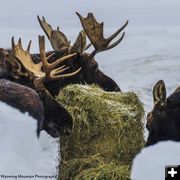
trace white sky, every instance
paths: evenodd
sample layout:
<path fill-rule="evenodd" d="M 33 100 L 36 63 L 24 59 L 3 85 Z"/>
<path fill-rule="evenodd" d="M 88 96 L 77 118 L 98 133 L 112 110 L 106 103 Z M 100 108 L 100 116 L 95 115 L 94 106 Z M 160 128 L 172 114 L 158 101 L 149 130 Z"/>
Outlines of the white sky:
<path fill-rule="evenodd" d="M 79 12 L 85 16 L 89 12 L 94 12 L 99 21 L 104 21 L 107 27 L 116 27 L 122 24 L 125 20 L 130 19 L 130 26 L 166 26 L 168 25 L 173 26 L 180 25 L 180 0 L 148 0 L 150 1 L 142 0 L 7 0 L 1 1 L 0 20 L 0 28 L 15 28 L 32 29 L 39 28 L 38 24 L 36 20 L 36 14 L 43 15 L 53 24 L 57 26 L 57 23 L 64 28 L 74 28 L 79 27 L 79 22 L 75 14 L 75 10 Z"/>
<path fill-rule="evenodd" d="M 73 42 L 82 28 L 80 24 L 79 20 L 75 13 L 77 10 L 81 15 L 86 16 L 88 12 L 93 12 L 99 22 L 103 21 L 105 29 L 105 37 L 112 33 L 117 29 L 124 24 L 126 20 L 129 20 L 129 24 L 126 29 L 127 35 L 129 29 L 136 27 L 137 28 L 159 26 L 159 27 L 180 26 L 180 0 L 148 0 L 150 1 L 142 0 L 5 0 L 1 0 L 0 5 L 1 5 L 0 16 L 0 47 L 6 48 L 10 47 L 10 41 L 12 36 L 15 36 L 15 39 L 22 37 L 24 46 L 26 45 L 30 39 L 33 41 L 31 52 L 37 52 L 38 48 L 38 44 L 37 39 L 38 35 L 44 34 L 40 27 L 36 17 L 37 15 L 44 16 L 50 24 L 54 27 L 60 26 L 61 31 L 65 33 L 68 38 Z M 47 49 L 51 48 L 47 42 Z"/>

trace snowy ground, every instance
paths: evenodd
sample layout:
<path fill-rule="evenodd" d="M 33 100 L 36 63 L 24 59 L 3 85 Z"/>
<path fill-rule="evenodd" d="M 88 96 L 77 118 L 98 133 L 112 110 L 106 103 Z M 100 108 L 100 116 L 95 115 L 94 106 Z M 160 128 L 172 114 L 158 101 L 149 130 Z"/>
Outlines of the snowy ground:
<path fill-rule="evenodd" d="M 131 179 L 134 180 L 164 180 L 165 178 L 165 166 L 172 166 L 179 165 L 180 163 L 180 158 L 179 154 L 180 150 L 180 143 L 177 143 L 169 141 L 167 142 L 162 142 L 148 148 L 143 149 L 141 153 L 137 155 L 133 163 L 133 166 L 131 174 Z"/>
<path fill-rule="evenodd" d="M 56 166 L 58 161 L 58 145 L 55 139 L 52 138 L 43 131 L 39 140 L 36 136 L 36 123 L 37 121 L 32 118 L 27 114 L 23 114 L 17 110 L 9 106 L 4 103 L 0 102 L 0 162 L 0 179 L 21 179 L 20 175 L 21 177 L 28 177 L 24 179 L 39 179 L 38 175 L 39 176 L 50 176 L 53 178 L 46 178 L 49 179 L 56 179 L 55 176 L 57 176 Z M 33 178 L 26 176 L 37 176 Z M 42 177 L 41 179 L 46 179 Z"/>
<path fill-rule="evenodd" d="M 115 80 L 119 85 L 123 91 L 134 90 L 140 97 L 145 106 L 146 112 L 150 111 L 153 105 L 152 98 L 152 89 L 154 85 L 159 79 L 163 79 L 167 85 L 168 94 L 172 93 L 180 83 L 179 71 L 180 67 L 180 15 L 179 11 L 180 7 L 180 0 L 175 0 L 171 1 L 167 0 L 152 0 L 148 2 L 143 0 L 128 0 L 124 1 L 120 0 L 113 0 L 109 1 L 99 0 L 85 0 L 45 0 L 33 0 L 29 1 L 19 0 L 7 0 L 1 2 L 0 21 L 0 47 L 10 47 L 11 36 L 15 36 L 15 40 L 22 36 L 23 43 L 27 45 L 28 40 L 33 39 L 32 52 L 38 52 L 38 47 L 37 36 L 43 33 L 36 19 L 36 15 L 44 15 L 52 26 L 60 25 L 62 30 L 67 36 L 73 42 L 81 28 L 79 21 L 75 14 L 75 10 L 85 16 L 89 12 L 93 11 L 99 21 L 104 21 L 105 25 L 105 37 L 111 34 L 129 18 L 129 24 L 126 30 L 126 35 L 122 43 L 114 49 L 98 54 L 96 58 L 101 69 Z M 30 157 L 42 154 L 39 161 L 40 167 L 40 172 L 54 174 L 57 163 L 54 159 L 56 159 L 57 145 L 53 139 L 44 134 L 39 142 L 32 133 L 32 138 L 27 134 L 28 141 L 20 137 L 20 141 L 24 142 L 23 145 L 30 141 L 35 148 L 35 152 Z M 16 127 L 16 120 L 13 126 L 3 121 L 0 121 L 1 133 L 5 127 Z M 4 144 L 0 143 L 0 152 L 5 158 L 6 151 L 2 148 Z M 10 137 L 7 146 L 13 148 L 20 144 L 10 144 Z M 29 166 L 37 168 L 38 165 L 30 164 Z M 34 171 L 30 168 L 26 172 L 30 173 Z M 47 49 L 50 50 L 51 48 L 47 41 Z M 33 130 L 27 128 L 29 133 Z M 30 127 L 26 123 L 24 126 Z M 17 143 L 14 138 L 13 143 Z M 15 158 L 12 153 L 11 158 Z M 27 159 L 26 154 L 23 159 Z M 35 127 L 30 125 L 31 129 Z M 8 133 L 4 133 L 9 137 Z M 17 161 L 20 161 L 17 156 Z M 6 123 L 5 126 L 1 124 Z M 18 125 L 17 128 L 22 126 Z M 19 150 L 17 152 L 21 154 Z"/>

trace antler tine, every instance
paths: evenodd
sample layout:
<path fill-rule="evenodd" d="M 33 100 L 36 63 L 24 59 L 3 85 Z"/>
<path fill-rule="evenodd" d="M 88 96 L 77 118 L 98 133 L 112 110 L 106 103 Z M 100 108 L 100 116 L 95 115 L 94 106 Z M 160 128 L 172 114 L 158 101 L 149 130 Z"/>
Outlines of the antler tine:
<path fill-rule="evenodd" d="M 22 48 L 21 39 L 20 37 L 16 46 L 15 42 L 14 39 L 14 38 L 13 36 L 11 40 L 12 44 L 12 49 L 14 52 L 17 45 L 17 47 Z"/>
<path fill-rule="evenodd" d="M 77 55 L 77 53 L 73 53 L 73 54 L 66 55 L 61 58 L 58 59 L 54 62 L 50 64 L 51 68 L 53 69 L 63 62 L 67 61 L 68 60 L 72 60 L 70 58 L 76 55 Z"/>
<path fill-rule="evenodd" d="M 17 59 L 18 61 L 21 65 L 22 66 L 26 69 L 26 73 L 28 74 L 30 73 L 34 75 L 32 76 L 40 76 L 38 77 L 44 76 L 42 75 L 45 73 L 41 72 L 41 65 L 42 67 L 41 63 L 35 64 L 33 61 L 31 56 L 29 52 L 30 50 L 31 41 L 30 41 L 26 50 L 23 49 L 21 41 L 21 39 L 20 37 L 17 44 L 15 44 L 14 38 L 13 36 L 11 41 L 12 43 L 12 50 L 13 54 Z M 18 74 L 20 74 L 19 72 Z"/>
<path fill-rule="evenodd" d="M 89 12 L 86 18 L 83 18 L 80 14 L 76 12 L 79 18 L 83 28 L 90 41 L 93 45 L 95 49 L 91 54 L 90 57 L 94 57 L 97 53 L 103 51 L 108 50 L 116 46 L 121 42 L 124 37 L 125 33 L 123 33 L 121 37 L 115 42 L 111 44 L 110 44 L 113 39 L 118 36 L 119 33 L 123 31 L 123 29 L 127 26 L 128 22 L 128 21 L 119 29 L 113 34 L 108 38 L 104 38 L 103 31 L 103 29 L 104 25 L 102 21 L 102 23 L 98 23 L 93 14 Z"/>
<path fill-rule="evenodd" d="M 15 47 L 14 37 L 14 35 L 11 40 L 12 47 L 12 51 Z"/>
<path fill-rule="evenodd" d="M 118 30 L 112 35 L 106 40 L 110 42 L 123 30 L 126 26 L 127 26 L 129 21 L 127 20 L 125 24 Z"/>
<path fill-rule="evenodd" d="M 51 74 L 53 76 L 59 75 L 60 74 L 70 68 L 64 65 L 52 71 Z"/>
<path fill-rule="evenodd" d="M 51 33 L 53 29 L 52 29 L 51 25 L 47 23 L 46 18 L 45 20 L 44 15 L 41 20 L 38 14 L 37 17 L 37 18 L 41 27 L 47 36 L 50 41 L 51 35 Z"/>
<path fill-rule="evenodd" d="M 20 49 L 24 51 L 26 50 L 23 50 L 21 38 L 20 37 L 16 46 L 14 39 L 14 38 L 13 36 L 11 40 L 12 46 L 12 50 L 15 51 L 18 49 Z M 30 52 L 31 45 L 32 41 L 30 40 L 27 47 L 26 51 L 27 53 Z"/>
<path fill-rule="evenodd" d="M 63 71 L 61 70 L 65 68 L 68 69 L 70 68 L 65 66 L 67 65 L 62 65 L 62 66 L 54 70 L 53 69 L 53 73 L 57 75 Z"/>
<path fill-rule="evenodd" d="M 21 48 L 22 46 L 21 37 L 20 39 L 19 37 L 18 44 Z"/>
<path fill-rule="evenodd" d="M 38 37 L 39 41 L 39 45 L 40 57 L 42 63 L 43 69 L 47 77 L 48 75 L 49 77 L 51 70 L 52 69 L 50 69 L 48 61 L 46 56 L 45 49 L 45 37 L 44 36 L 40 36 Z"/>
<path fill-rule="evenodd" d="M 122 36 L 115 42 L 109 45 L 104 51 L 107 50 L 111 49 L 118 45 L 123 39 L 125 35 L 125 32 L 123 32 Z"/>
<path fill-rule="evenodd" d="M 57 73 L 58 72 L 53 72 L 52 75 L 51 79 L 54 80 L 58 80 L 64 78 L 70 77 L 75 75 L 78 74 L 81 70 L 81 68 L 77 69 L 77 70 L 71 73 L 62 74 L 58 75 L 57 74 L 61 73 L 68 69 L 70 67 L 65 67 L 67 68 L 64 68 L 60 71 Z"/>
<path fill-rule="evenodd" d="M 45 49 L 45 37 L 43 36 L 39 36 L 39 44 L 40 56 L 42 63 L 45 74 L 45 76 L 44 78 L 48 80 L 57 80 L 65 77 L 69 77 L 74 75 L 78 73 L 81 69 L 82 68 L 80 68 L 74 72 L 71 73 L 58 75 L 59 74 L 63 72 L 69 68 L 70 67 L 65 67 L 64 65 L 58 68 L 56 68 L 58 65 L 67 60 L 71 60 L 69 59 L 77 54 L 75 53 L 68 55 L 56 60 L 56 61 L 52 63 L 48 63 L 48 60 L 46 56 Z"/>
<path fill-rule="evenodd" d="M 28 52 L 30 52 L 30 48 L 31 48 L 32 41 L 30 40 L 26 50 Z"/>
<path fill-rule="evenodd" d="M 47 57 L 47 59 L 50 59 L 55 53 L 56 52 L 51 52 Z"/>

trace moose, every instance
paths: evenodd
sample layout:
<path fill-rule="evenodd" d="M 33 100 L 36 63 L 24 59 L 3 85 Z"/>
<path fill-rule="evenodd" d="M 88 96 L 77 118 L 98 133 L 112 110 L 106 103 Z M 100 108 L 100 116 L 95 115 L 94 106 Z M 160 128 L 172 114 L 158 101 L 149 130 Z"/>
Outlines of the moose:
<path fill-rule="evenodd" d="M 147 114 L 147 120 L 146 127 L 149 131 L 149 135 L 147 141 L 146 146 L 149 146 L 154 144 L 160 141 L 172 140 L 176 141 L 180 141 L 180 87 L 176 89 L 174 93 L 172 94 L 167 98 L 166 97 L 166 89 L 165 84 L 163 80 L 159 80 L 155 85 L 153 89 L 153 93 L 154 105 L 153 110 Z"/>
<path fill-rule="evenodd" d="M 30 54 L 31 40 L 26 50 L 22 48 L 21 38 L 16 45 L 12 37 L 12 49 L 4 50 L 6 49 L 0 49 L 0 60 L 3 65 L 3 75 L 6 79 L 24 86 L 27 86 L 37 92 L 42 102 L 44 109 L 44 119 L 42 129 L 45 129 L 51 136 L 56 137 L 63 135 L 70 134 L 73 124 L 72 118 L 69 112 L 58 102 L 54 98 L 65 85 L 78 83 L 81 84 L 97 84 L 105 90 L 108 91 L 121 91 L 117 84 L 109 77 L 99 70 L 98 65 L 94 58 L 96 54 L 102 51 L 108 50 L 118 45 L 124 37 L 125 31 L 118 40 L 113 43 L 111 43 L 113 39 L 119 35 L 127 25 L 128 20 L 123 26 L 107 39 L 103 36 L 103 23 L 98 23 L 92 13 L 89 13 L 87 17 L 83 18 L 79 13 L 76 13 L 78 16 L 82 25 L 83 29 L 79 34 L 75 42 L 71 47 L 71 45 L 64 33 L 59 30 L 59 26 L 55 31 L 48 23 L 43 16 L 42 20 L 38 15 L 38 20 L 41 26 L 51 43 L 53 51 L 45 52 L 45 36 L 39 36 L 39 54 Z M 89 54 L 85 52 L 91 45 L 95 46 L 93 52 Z M 86 35 L 91 42 L 86 46 Z M 18 106 L 20 110 L 22 107 Z"/>
<path fill-rule="evenodd" d="M 98 64 L 94 58 L 97 53 L 111 49 L 118 45 L 122 40 L 124 38 L 125 32 L 121 35 L 119 39 L 113 43 L 111 43 L 113 39 L 117 37 L 123 30 L 128 24 L 128 21 L 120 28 L 113 34 L 109 38 L 104 38 L 103 31 L 103 23 L 98 23 L 92 13 L 88 13 L 87 17 L 83 18 L 80 14 L 76 12 L 79 18 L 82 25 L 83 29 L 79 34 L 74 44 L 71 45 L 65 34 L 60 31 L 58 26 L 57 30 L 53 30 L 50 24 L 48 24 L 44 17 L 42 19 L 38 16 L 39 23 L 50 41 L 51 45 L 54 50 L 55 54 L 55 58 L 72 53 L 76 53 L 76 56 L 73 56 L 71 61 L 65 61 L 66 65 L 70 67 L 70 69 L 77 69 L 79 66 L 82 70 L 74 76 L 67 79 L 61 79 L 60 81 L 47 83 L 46 88 L 54 95 L 58 94 L 59 90 L 68 84 L 72 84 L 76 83 L 81 84 L 96 84 L 106 91 L 121 91 L 117 84 L 111 78 L 106 75 L 99 69 Z M 90 53 L 84 52 L 93 44 L 94 50 Z M 86 35 L 90 41 L 90 42 L 86 47 Z M 49 61 L 53 61 L 54 56 L 53 58 Z"/>
<path fill-rule="evenodd" d="M 58 103 L 46 89 L 44 86 L 44 81 L 49 81 L 67 77 L 71 76 L 78 72 L 80 69 L 74 72 L 70 73 L 62 74 L 66 67 L 63 66 L 56 68 L 57 65 L 68 59 L 71 55 L 64 56 L 53 63 L 48 63 L 48 58 L 45 53 L 45 40 L 43 36 L 39 36 L 39 42 L 41 61 L 40 63 L 36 64 L 32 61 L 31 55 L 29 54 L 30 44 L 28 46 L 27 50 L 22 49 L 21 39 L 16 46 L 13 37 L 12 39 L 12 52 L 9 53 L 3 49 L 0 50 L 1 68 L 1 78 L 7 79 L 5 84 L 1 87 L 0 96 L 2 101 L 6 102 L 10 105 L 19 109 L 23 112 L 27 110 L 29 114 L 36 118 L 34 112 L 38 110 L 39 106 L 38 105 L 42 100 L 43 108 L 42 115 L 44 116 L 43 120 L 42 129 L 46 130 L 52 137 L 58 137 L 65 134 L 70 134 L 72 127 L 72 118 L 68 111 L 59 103 Z M 29 84 L 23 84 L 19 77 L 24 77 Z M 37 98 L 32 99 L 37 92 L 39 99 Z M 11 81 L 17 82 L 13 84 Z M 31 88 L 31 92 L 30 90 L 27 86 Z M 20 92 L 24 93 L 23 96 Z M 43 68 L 47 70 L 45 72 Z M 30 105 L 28 107 L 28 101 Z M 40 121 L 39 119 L 36 120 Z"/>

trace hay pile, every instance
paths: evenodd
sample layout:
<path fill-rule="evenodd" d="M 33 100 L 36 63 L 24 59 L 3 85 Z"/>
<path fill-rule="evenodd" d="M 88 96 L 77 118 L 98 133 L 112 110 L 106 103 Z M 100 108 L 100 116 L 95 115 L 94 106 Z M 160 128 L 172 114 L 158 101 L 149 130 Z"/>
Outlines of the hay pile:
<path fill-rule="evenodd" d="M 97 156 L 91 156 L 87 158 L 77 158 L 70 160 L 69 160 L 67 164 L 65 162 L 61 168 L 61 173 L 62 173 L 59 179 L 64 180 L 68 179 L 81 180 L 97 179 L 100 180 L 129 180 L 130 175 L 129 170 L 129 166 L 127 165 L 121 165 L 117 162 L 113 161 L 110 161 L 106 159 L 104 159 L 100 156 L 96 155 Z"/>
<path fill-rule="evenodd" d="M 69 137 L 61 137 L 60 141 L 61 147 L 61 158 L 60 179 L 71 179 L 76 177 L 78 179 L 119 179 L 126 180 L 129 175 L 129 167 L 134 157 L 144 145 L 143 130 L 143 124 L 142 120 L 144 113 L 143 107 L 137 96 L 133 92 L 123 93 L 109 93 L 102 90 L 96 86 L 70 85 L 63 89 L 57 98 L 57 100 L 63 104 L 69 111 L 73 117 L 74 121 L 74 126 L 72 135 Z M 107 177 L 109 178 L 102 178 Z"/>

